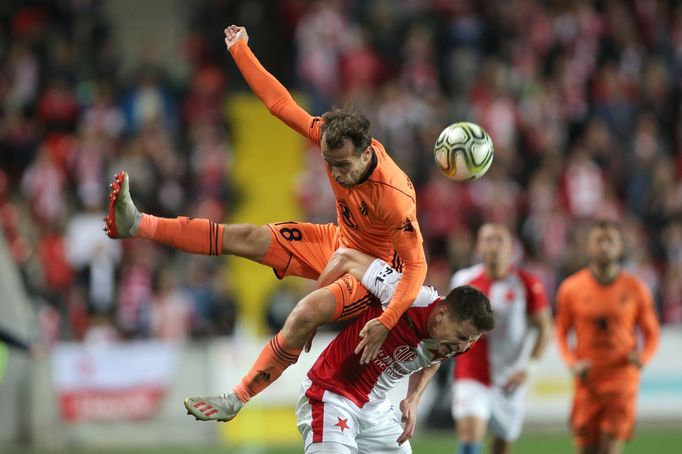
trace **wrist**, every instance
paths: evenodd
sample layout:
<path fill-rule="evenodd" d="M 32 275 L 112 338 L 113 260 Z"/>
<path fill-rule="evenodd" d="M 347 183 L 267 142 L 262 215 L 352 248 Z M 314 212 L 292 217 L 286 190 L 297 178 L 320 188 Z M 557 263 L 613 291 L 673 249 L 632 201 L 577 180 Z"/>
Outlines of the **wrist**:
<path fill-rule="evenodd" d="M 385 311 L 381 316 L 376 319 L 382 325 L 389 331 L 393 328 L 392 327 L 386 320 L 387 317 L 383 316 L 387 313 Z"/>
<path fill-rule="evenodd" d="M 238 40 L 228 47 L 228 51 L 231 53 L 232 53 L 237 50 L 238 47 L 247 45 L 247 41 L 244 39 L 240 39 Z"/>
<path fill-rule="evenodd" d="M 416 393 L 413 393 L 413 394 L 406 396 L 405 400 L 407 404 L 411 405 L 415 405 L 418 404 L 421 396 Z"/>

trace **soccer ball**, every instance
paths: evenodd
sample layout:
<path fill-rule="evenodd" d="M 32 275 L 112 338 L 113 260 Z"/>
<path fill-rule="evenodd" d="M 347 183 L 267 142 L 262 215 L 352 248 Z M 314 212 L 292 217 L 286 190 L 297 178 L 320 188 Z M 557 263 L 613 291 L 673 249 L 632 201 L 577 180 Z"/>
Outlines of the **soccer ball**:
<path fill-rule="evenodd" d="M 436 164 L 441 172 L 447 177 L 456 181 L 468 181 L 477 179 L 484 175 L 492 164 L 494 153 L 493 143 L 490 137 L 479 125 L 468 122 L 459 122 L 446 127 L 439 136 L 434 147 L 434 156 Z"/>

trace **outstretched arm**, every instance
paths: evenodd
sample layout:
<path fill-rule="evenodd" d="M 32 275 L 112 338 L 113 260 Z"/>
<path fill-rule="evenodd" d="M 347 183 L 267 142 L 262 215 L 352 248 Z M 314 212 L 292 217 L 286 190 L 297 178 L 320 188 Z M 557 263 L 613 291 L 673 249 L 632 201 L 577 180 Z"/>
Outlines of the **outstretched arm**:
<path fill-rule="evenodd" d="M 245 28 L 234 25 L 230 26 L 224 30 L 226 45 L 240 71 L 251 88 L 271 113 L 297 132 L 313 141 L 319 145 L 320 141 L 320 121 L 309 114 L 297 104 L 284 86 L 262 66 L 248 46 L 248 35 Z"/>
<path fill-rule="evenodd" d="M 440 366 L 440 362 L 423 369 L 411 375 L 409 379 L 408 389 L 406 398 L 400 402 L 400 408 L 402 415 L 402 422 L 405 423 L 403 432 L 397 440 L 400 445 L 412 437 L 416 424 L 417 410 L 419 402 L 425 390 Z"/>

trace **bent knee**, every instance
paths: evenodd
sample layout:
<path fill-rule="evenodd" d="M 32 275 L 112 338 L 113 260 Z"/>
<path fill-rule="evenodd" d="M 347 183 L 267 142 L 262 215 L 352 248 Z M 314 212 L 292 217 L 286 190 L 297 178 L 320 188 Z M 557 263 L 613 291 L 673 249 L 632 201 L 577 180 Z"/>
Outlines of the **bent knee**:
<path fill-rule="evenodd" d="M 298 302 L 290 315 L 289 319 L 291 319 L 292 324 L 300 328 L 314 328 L 318 326 L 332 321 L 335 313 L 336 305 L 334 294 L 328 289 L 323 288 L 317 290 L 306 296 Z"/>

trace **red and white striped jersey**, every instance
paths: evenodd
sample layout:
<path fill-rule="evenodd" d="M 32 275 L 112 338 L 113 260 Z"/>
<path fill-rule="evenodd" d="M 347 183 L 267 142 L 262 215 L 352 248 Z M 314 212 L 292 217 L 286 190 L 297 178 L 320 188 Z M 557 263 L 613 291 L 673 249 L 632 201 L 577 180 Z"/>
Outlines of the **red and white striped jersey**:
<path fill-rule="evenodd" d="M 485 385 L 503 386 L 512 373 L 525 368 L 529 357 L 528 349 L 524 348 L 529 328 L 528 317 L 534 313 L 548 306 L 543 286 L 535 276 L 521 269 L 513 269 L 503 278 L 495 280 L 489 278 L 483 265 L 479 264 L 459 271 L 452 276 L 451 288 L 463 285 L 471 285 L 482 291 L 489 298 L 496 322 L 494 330 L 484 335 L 472 346 L 467 354 L 458 358 L 455 366 L 454 379 L 473 379 Z"/>
<path fill-rule="evenodd" d="M 380 316 L 383 311 L 380 304 L 373 305 L 344 328 L 323 352 L 307 374 L 313 383 L 349 399 L 359 407 L 381 403 L 386 399 L 386 393 L 405 377 L 432 364 L 438 363 L 446 358 L 438 354 L 437 341 L 430 339 L 427 330 L 427 322 L 430 314 L 440 299 L 436 291 L 429 287 L 422 287 L 422 290 L 412 306 L 408 309 L 389 333 L 375 360 L 367 365 L 359 365 L 360 355 L 353 353 L 360 339 L 359 333 L 369 320 Z"/>

